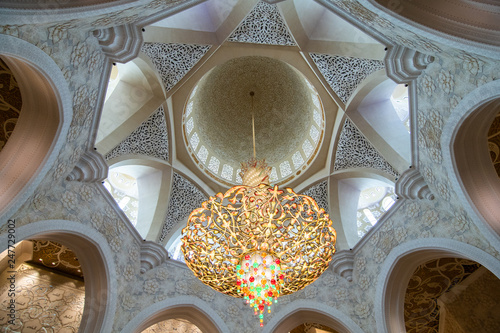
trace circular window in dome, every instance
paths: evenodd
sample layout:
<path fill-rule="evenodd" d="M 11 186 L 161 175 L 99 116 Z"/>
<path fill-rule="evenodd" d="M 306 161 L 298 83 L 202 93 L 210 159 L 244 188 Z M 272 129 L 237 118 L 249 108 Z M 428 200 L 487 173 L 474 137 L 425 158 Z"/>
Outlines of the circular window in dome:
<path fill-rule="evenodd" d="M 315 156 L 324 136 L 324 113 L 321 101 L 316 90 L 300 72 L 286 63 L 272 58 L 257 56 L 248 56 L 233 59 L 212 69 L 204 75 L 194 88 L 187 101 L 183 117 L 183 130 L 185 143 L 194 162 L 205 172 L 222 183 L 229 185 L 241 184 L 240 169 L 242 162 L 246 162 L 253 157 L 252 113 L 254 117 L 256 159 L 264 159 L 272 169 L 270 179 L 272 184 L 284 184 L 292 179 L 308 168 Z M 253 98 L 249 92 L 254 92 Z"/>

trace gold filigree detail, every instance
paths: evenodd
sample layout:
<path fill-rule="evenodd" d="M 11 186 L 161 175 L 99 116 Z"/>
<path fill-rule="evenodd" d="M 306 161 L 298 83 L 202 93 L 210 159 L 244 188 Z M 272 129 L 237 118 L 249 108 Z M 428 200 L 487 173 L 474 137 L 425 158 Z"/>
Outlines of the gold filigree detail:
<path fill-rule="evenodd" d="M 20 90 L 17 81 L 14 76 L 14 75 L 5 62 L 0 57 L 0 133 L 0 150 L 2 150 L 13 131 L 16 125 L 21 110 L 22 102 Z"/>
<path fill-rule="evenodd" d="M 83 279 L 83 273 L 81 269 L 81 266 L 74 252 L 65 246 L 56 242 L 48 241 L 32 240 L 33 244 L 33 257 L 30 262 L 50 268 L 70 275 L 78 277 Z"/>
<path fill-rule="evenodd" d="M 437 303 L 437 299 L 457 284 L 461 283 L 465 279 L 478 269 L 481 265 L 469 260 L 454 258 L 443 258 L 430 261 L 418 267 L 415 271 L 409 282 L 405 295 L 404 312 L 405 324 L 407 333 L 439 333 L 439 307 Z"/>
<path fill-rule="evenodd" d="M 495 118 L 492 123 L 489 129 L 488 134 L 488 147 L 492 163 L 496 171 L 498 176 L 500 177 L 500 112 Z"/>
<path fill-rule="evenodd" d="M 201 208 L 194 210 L 189 217 L 187 227 L 183 229 L 182 249 L 188 266 L 201 281 L 218 291 L 236 297 L 242 297 L 236 285 L 237 275 L 236 267 L 244 255 L 254 251 L 267 252 L 280 260 L 284 282 L 279 294 L 284 295 L 298 291 L 316 280 L 328 267 L 328 263 L 335 250 L 336 234 L 328 215 L 311 197 L 297 194 L 290 188 L 283 190 L 263 184 L 254 187 L 246 186 L 236 186 L 228 190 L 225 194 L 219 193 L 203 203 Z"/>
<path fill-rule="evenodd" d="M 319 332 L 316 330 L 312 330 L 314 329 L 318 329 L 325 332 L 332 333 L 338 333 L 337 331 L 327 326 L 316 323 L 312 323 L 308 322 L 301 325 L 297 327 L 290 331 L 290 333 L 300 333 Z"/>

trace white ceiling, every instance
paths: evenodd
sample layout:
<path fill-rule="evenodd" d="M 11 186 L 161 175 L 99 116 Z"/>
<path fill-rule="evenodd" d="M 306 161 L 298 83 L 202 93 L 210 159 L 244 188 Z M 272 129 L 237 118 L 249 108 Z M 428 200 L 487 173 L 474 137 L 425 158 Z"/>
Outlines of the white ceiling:
<path fill-rule="evenodd" d="M 378 43 L 372 38 L 321 5 L 312 0 L 293 0 L 297 15 L 307 36 L 311 40 L 341 42 L 364 43 Z M 228 17 L 234 7 L 238 4 L 239 0 L 209 0 L 154 24 L 153 26 L 176 29 L 196 31 L 215 32 L 223 23 Z"/>

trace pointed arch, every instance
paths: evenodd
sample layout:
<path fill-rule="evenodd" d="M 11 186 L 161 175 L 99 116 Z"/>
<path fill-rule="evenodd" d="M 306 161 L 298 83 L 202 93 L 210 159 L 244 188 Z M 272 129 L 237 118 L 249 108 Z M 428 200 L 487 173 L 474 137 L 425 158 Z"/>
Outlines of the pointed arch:
<path fill-rule="evenodd" d="M 438 238 L 430 238 L 426 239 L 418 239 L 404 243 L 396 247 L 391 251 L 382 265 L 377 283 L 375 299 L 375 316 L 378 332 L 398 333 L 406 331 L 404 318 L 403 307 L 404 299 L 409 280 L 416 268 L 420 265 L 430 260 L 439 258 L 454 257 L 473 260 L 482 265 L 495 275 L 500 278 L 500 261 L 482 250 L 471 245 L 450 239 Z"/>
<path fill-rule="evenodd" d="M 361 333 L 364 331 L 348 316 L 339 310 L 321 303 L 308 300 L 299 300 L 285 306 L 281 311 L 274 315 L 263 329 L 261 333 L 282 332 L 289 332 L 294 328 L 305 322 L 315 322 L 329 327 L 341 333 Z"/>
<path fill-rule="evenodd" d="M 500 179 L 496 173 L 490 158 L 487 145 L 487 132 L 494 118 L 500 111 L 500 81 L 492 81 L 476 89 L 463 98 L 451 114 L 443 129 L 441 140 L 441 146 L 443 150 L 443 164 L 447 170 L 453 189 L 464 204 L 464 207 L 484 234 L 497 243 L 500 239 L 500 222 L 498 218 L 500 214 Z"/>
<path fill-rule="evenodd" d="M 94 229 L 77 222 L 62 220 L 44 220 L 15 228 L 16 242 L 29 239 L 46 240 L 52 240 L 69 247 L 79 259 L 85 279 L 85 303 L 79 332 L 111 332 L 116 306 L 117 291 L 116 286 L 112 282 L 117 280 L 115 266 L 110 249 L 105 238 Z M 1 244 L 0 252 L 7 248 L 7 233 L 0 237 Z"/>
<path fill-rule="evenodd" d="M 15 129 L 7 143 L 0 153 L 0 215 L 8 216 L 18 208 L 32 193 L 50 169 L 65 141 L 72 116 L 72 100 L 67 83 L 62 74 L 60 69 L 48 55 L 34 45 L 20 39 L 5 35 L 0 35 L 0 54 L 14 74 L 18 83 L 23 99 L 22 110 Z"/>
<path fill-rule="evenodd" d="M 138 333 L 150 326 L 158 322 L 170 319 L 179 318 L 187 320 L 197 326 L 203 333 L 227 333 L 231 332 L 219 315 L 212 309 L 210 305 L 198 298 L 193 296 L 181 296 L 155 303 L 146 308 L 135 316 L 122 330 L 123 333 Z"/>

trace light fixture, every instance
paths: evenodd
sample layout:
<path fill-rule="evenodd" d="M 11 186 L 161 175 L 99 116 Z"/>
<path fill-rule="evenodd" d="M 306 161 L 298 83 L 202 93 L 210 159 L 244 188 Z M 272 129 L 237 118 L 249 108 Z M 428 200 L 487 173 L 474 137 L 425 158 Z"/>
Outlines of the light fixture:
<path fill-rule="evenodd" d="M 328 214 L 309 196 L 297 194 L 290 188 L 281 190 L 276 186 L 269 186 L 269 174 L 271 170 L 264 161 L 258 161 L 255 157 L 255 134 L 253 108 L 253 92 L 251 92 L 252 100 L 252 122 L 254 157 L 247 163 L 242 163 L 242 177 L 243 185 L 235 186 L 223 194 L 219 193 L 211 197 L 191 213 L 186 226 L 182 232 L 182 248 L 186 264 L 203 283 L 224 294 L 244 298 L 259 316 L 262 327 L 265 307 L 270 314 L 272 302 L 277 302 L 278 297 L 296 292 L 316 280 L 327 268 L 335 249 L 336 234 Z"/>

